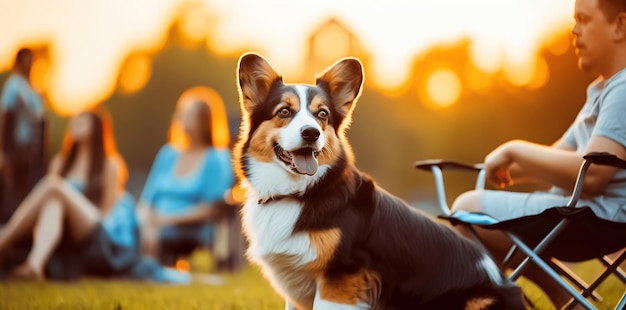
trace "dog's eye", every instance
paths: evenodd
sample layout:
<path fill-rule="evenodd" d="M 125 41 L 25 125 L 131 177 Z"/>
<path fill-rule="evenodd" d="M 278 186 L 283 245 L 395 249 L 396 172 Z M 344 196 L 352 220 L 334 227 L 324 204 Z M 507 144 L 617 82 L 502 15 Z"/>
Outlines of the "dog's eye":
<path fill-rule="evenodd" d="M 278 111 L 277 116 L 281 118 L 286 118 L 291 116 L 291 111 L 287 108 L 283 108 Z"/>
<path fill-rule="evenodd" d="M 319 112 L 318 110 L 317 117 L 323 120 L 327 119 L 329 114 L 326 110 L 320 110 Z"/>

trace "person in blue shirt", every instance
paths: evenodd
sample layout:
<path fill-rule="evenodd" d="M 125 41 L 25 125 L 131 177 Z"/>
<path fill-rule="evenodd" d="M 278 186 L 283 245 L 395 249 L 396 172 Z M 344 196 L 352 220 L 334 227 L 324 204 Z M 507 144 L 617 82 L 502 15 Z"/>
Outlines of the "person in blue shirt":
<path fill-rule="evenodd" d="M 51 161 L 48 174 L 40 181 L 19 206 L 5 226 L 0 228 L 0 279 L 9 269 L 11 276 L 25 279 L 74 279 L 84 275 L 110 277 L 114 276 L 168 283 L 190 283 L 190 275 L 166 268 L 154 260 L 141 255 L 139 245 L 139 229 L 134 198 L 125 189 L 127 174 L 126 166 L 116 147 L 109 115 L 102 109 L 81 113 L 71 118 L 61 150 Z"/>
<path fill-rule="evenodd" d="M 132 252 L 129 256 L 123 249 L 131 250 L 133 244 L 137 243 L 133 238 L 132 223 L 121 224 L 117 219 L 130 220 L 124 214 L 133 206 L 131 198 L 127 197 L 123 188 L 126 176 L 126 166 L 116 150 L 109 122 L 98 112 L 87 111 L 74 116 L 70 120 L 61 151 L 51 160 L 48 173 L 23 200 L 5 226 L 0 229 L 0 256 L 10 249 L 12 245 L 27 237 L 32 236 L 32 244 L 24 261 L 11 271 L 15 277 L 44 279 L 54 266 L 60 266 L 55 259 L 73 257 L 77 260 L 72 264 L 60 264 L 75 269 L 80 272 L 92 269 L 99 269 L 103 272 L 110 272 L 119 267 L 117 259 L 125 256 L 132 260 Z M 110 250 L 105 253 L 94 253 L 98 248 Z M 62 255 L 70 251 L 72 255 Z"/>
<path fill-rule="evenodd" d="M 30 74 L 33 57 L 32 51 L 27 48 L 23 48 L 18 51 L 11 74 L 4 84 L 0 98 L 0 169 L 1 173 L 0 184 L 0 223 L 6 222 L 17 206 L 45 173 L 45 153 L 46 144 L 44 131 L 45 127 L 45 117 L 43 99 L 32 87 L 30 81 Z"/>
<path fill-rule="evenodd" d="M 216 137 L 223 141 L 223 135 L 228 135 L 228 128 L 221 128 L 215 124 L 226 124 L 220 97 L 212 90 L 203 88 L 214 95 L 203 98 L 194 95 L 194 88 L 183 94 L 177 103 L 170 129 L 170 140 L 159 151 L 154 161 L 142 193 L 138 208 L 142 222 L 141 234 L 144 253 L 154 257 L 163 257 L 161 245 L 166 243 L 191 242 L 195 246 L 209 246 L 213 244 L 213 222 L 221 217 L 223 211 L 222 202 L 234 183 L 234 178 L 230 152 L 226 145 L 216 144 Z"/>

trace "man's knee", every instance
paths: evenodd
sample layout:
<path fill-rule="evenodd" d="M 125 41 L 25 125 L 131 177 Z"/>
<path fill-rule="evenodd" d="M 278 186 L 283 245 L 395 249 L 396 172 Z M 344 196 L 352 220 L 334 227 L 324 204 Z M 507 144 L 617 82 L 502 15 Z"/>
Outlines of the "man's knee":
<path fill-rule="evenodd" d="M 456 198 L 452 206 L 452 211 L 456 211 L 461 210 L 471 212 L 482 212 L 482 191 L 469 191 L 462 194 Z"/>

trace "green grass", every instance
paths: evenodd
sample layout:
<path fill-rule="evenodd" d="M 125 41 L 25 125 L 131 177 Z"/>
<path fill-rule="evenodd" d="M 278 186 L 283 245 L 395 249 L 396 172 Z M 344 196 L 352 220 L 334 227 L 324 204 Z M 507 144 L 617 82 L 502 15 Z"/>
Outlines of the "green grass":
<path fill-rule="evenodd" d="M 85 279 L 75 282 L 0 282 L 0 309 L 6 310 L 43 309 L 197 309 L 279 309 L 284 308 L 284 304 L 280 297 L 276 295 L 255 269 L 247 266 L 244 270 L 231 275 L 223 275 L 224 285 L 217 286 L 195 282 L 189 285 L 167 285 L 118 280 Z"/>
<path fill-rule="evenodd" d="M 105 309 L 109 310 L 134 309 L 277 309 L 284 309 L 284 302 L 271 288 L 254 267 L 246 267 L 240 272 L 222 275 L 224 283 L 218 286 L 201 283 L 197 281 L 189 285 L 164 285 L 120 280 L 84 279 L 74 282 L 0 282 L 0 309 L 6 310 L 45 309 Z M 600 309 L 612 309 L 624 291 L 624 286 L 616 279 L 609 279 L 608 283 L 600 287 L 599 291 L 605 300 L 595 305 Z M 521 284 L 524 290 L 539 309 L 552 309 L 551 305 L 539 290 L 530 283 L 522 280 Z M 587 279 L 600 269 L 596 263 L 585 263 L 575 268 Z"/>
<path fill-rule="evenodd" d="M 625 291 L 625 286 L 620 280 L 613 276 L 610 277 L 598 287 L 597 291 L 602 298 L 602 300 L 597 302 L 592 302 L 596 308 L 601 309 L 612 310 L 619 301 Z M 545 294 L 533 283 L 522 278 L 518 282 L 527 296 L 529 297 L 535 306 L 539 309 L 552 310 L 554 308 Z M 600 263 L 595 261 L 589 261 L 571 267 L 576 274 L 580 276 L 584 280 L 590 282 L 602 271 L 602 267 Z"/>

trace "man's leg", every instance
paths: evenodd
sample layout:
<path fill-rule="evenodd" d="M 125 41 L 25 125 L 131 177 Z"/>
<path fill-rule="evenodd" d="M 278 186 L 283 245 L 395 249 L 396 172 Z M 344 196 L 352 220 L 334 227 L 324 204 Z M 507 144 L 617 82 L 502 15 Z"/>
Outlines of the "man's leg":
<path fill-rule="evenodd" d="M 525 269 L 523 276 L 527 278 L 539 286 L 545 292 L 557 309 L 563 307 L 572 298 L 558 283 L 551 278 L 542 270 L 534 264 L 529 264 Z M 498 263 L 502 262 L 508 253 L 513 244 L 511 240 L 501 231 L 484 229 L 475 225 L 473 228 L 481 242 L 489 251 L 494 258 Z M 469 191 L 459 196 L 453 203 L 453 210 L 462 210 L 470 212 L 482 212 L 482 191 Z M 454 227 L 464 236 L 471 237 L 472 232 L 466 227 L 458 225 Z M 520 254 L 513 257 L 511 261 L 513 266 L 520 264 L 524 258 L 524 254 Z"/>

